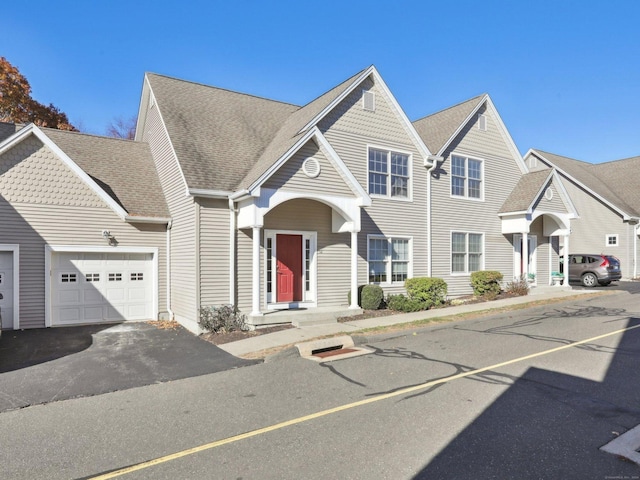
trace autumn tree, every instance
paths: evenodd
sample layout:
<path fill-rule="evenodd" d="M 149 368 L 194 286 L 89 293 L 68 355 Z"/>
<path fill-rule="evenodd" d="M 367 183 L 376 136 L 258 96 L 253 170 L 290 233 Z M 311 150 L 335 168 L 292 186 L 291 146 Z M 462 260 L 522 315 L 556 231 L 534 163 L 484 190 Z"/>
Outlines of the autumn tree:
<path fill-rule="evenodd" d="M 78 131 L 75 127 L 71 125 L 66 115 L 51 103 L 47 106 L 40 103 L 31 97 L 31 87 L 26 78 L 4 57 L 0 57 L 0 121 L 15 123 L 33 123 L 39 126 L 54 128 L 62 130 Z"/>

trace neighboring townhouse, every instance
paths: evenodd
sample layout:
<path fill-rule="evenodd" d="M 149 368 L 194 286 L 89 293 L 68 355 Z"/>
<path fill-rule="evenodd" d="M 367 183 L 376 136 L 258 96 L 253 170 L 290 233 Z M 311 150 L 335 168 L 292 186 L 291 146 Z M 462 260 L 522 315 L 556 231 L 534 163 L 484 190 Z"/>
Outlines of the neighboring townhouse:
<path fill-rule="evenodd" d="M 430 208 L 432 276 L 442 278 L 447 282 L 450 295 L 470 294 L 470 273 L 479 270 L 495 270 L 503 272 L 505 283 L 524 275 L 532 285 L 551 285 L 551 272 L 558 270 L 558 237 L 569 235 L 569 223 L 575 214 L 570 199 L 556 175 L 531 175 L 489 96 L 485 94 L 416 121 L 414 125 L 428 147 L 439 159 L 431 175 Z"/>
<path fill-rule="evenodd" d="M 640 157 L 636 157 L 597 164 L 592 164 L 531 148 L 524 157 L 530 170 L 544 171 L 550 169 L 557 171 L 577 211 L 578 217 L 571 222 L 571 233 L 568 243 L 563 243 L 563 250 L 572 253 L 588 253 L 613 255 L 620 259 L 623 278 L 636 278 L 638 274 L 638 225 L 640 221 L 640 176 L 636 174 L 640 168 Z"/>
<path fill-rule="evenodd" d="M 280 310 L 294 309 L 306 312 L 345 308 L 342 314 L 358 312 L 357 286 L 366 282 L 381 284 L 387 293 L 402 291 L 405 278 L 429 275 L 428 248 L 428 169 L 433 167 L 434 159 L 374 67 L 365 69 L 303 107 L 283 103 L 154 74 L 145 75 L 136 138 L 149 143 L 173 220 L 170 231 L 170 302 L 172 312 L 181 323 L 196 332 L 199 307 L 208 305 L 237 304 L 253 325 L 297 321 L 277 314 Z"/>
<path fill-rule="evenodd" d="M 146 144 L 37 127 L 0 123 L 0 315 L 3 329 L 19 329 L 115 321 L 153 319 L 166 312 L 166 228 L 170 219 L 149 148 Z"/>

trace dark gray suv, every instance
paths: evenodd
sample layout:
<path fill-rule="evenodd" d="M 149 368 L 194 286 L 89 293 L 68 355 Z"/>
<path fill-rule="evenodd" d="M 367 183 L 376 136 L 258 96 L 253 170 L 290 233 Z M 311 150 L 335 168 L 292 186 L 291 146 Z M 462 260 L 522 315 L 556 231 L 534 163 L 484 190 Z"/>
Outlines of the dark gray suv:
<path fill-rule="evenodd" d="M 599 285 L 605 286 L 622 278 L 619 259 L 614 256 L 598 254 L 569 254 L 569 262 L 568 277 L 569 281 L 580 281 L 584 287 L 593 287 Z M 566 273 L 564 266 L 563 257 L 560 257 L 561 272 Z"/>

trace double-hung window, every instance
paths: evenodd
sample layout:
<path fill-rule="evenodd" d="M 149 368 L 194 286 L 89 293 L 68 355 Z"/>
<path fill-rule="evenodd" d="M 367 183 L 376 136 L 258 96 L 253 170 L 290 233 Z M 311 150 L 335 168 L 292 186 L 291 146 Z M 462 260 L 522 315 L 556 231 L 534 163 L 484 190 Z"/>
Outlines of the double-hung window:
<path fill-rule="evenodd" d="M 455 232 L 451 232 L 451 270 L 453 274 L 467 274 L 475 271 L 479 271 L 483 269 L 483 234 L 479 233 Z"/>
<path fill-rule="evenodd" d="M 410 239 L 406 238 L 369 237 L 368 245 L 369 283 L 400 283 L 405 281 L 409 277 L 410 267 Z"/>
<path fill-rule="evenodd" d="M 369 180 L 369 193 L 375 195 L 385 196 L 393 198 L 409 199 L 410 177 L 410 155 L 403 153 L 380 149 L 370 148 L 368 160 Z"/>
<path fill-rule="evenodd" d="M 482 161 L 457 155 L 452 155 L 451 160 L 451 195 L 454 196 L 478 199 L 482 199 Z"/>

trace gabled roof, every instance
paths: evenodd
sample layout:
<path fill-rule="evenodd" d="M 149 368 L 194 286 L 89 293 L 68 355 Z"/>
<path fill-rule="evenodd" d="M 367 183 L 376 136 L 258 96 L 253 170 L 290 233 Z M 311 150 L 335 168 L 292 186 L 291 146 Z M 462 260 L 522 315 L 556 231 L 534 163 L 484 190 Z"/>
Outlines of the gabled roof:
<path fill-rule="evenodd" d="M 343 99 L 367 78 L 372 75 L 380 85 L 407 132 L 427 161 L 430 153 L 376 71 L 373 65 L 359 72 L 319 97 L 302 107 L 149 73 L 145 77 L 156 102 L 181 168 L 188 192 L 198 191 L 200 195 L 209 192 L 233 193 L 256 187 L 288 159 L 295 151 L 312 138 L 318 141 L 317 123 Z"/>
<path fill-rule="evenodd" d="M 640 157 L 636 157 L 599 164 L 593 164 L 535 149 L 530 149 L 527 155 L 533 154 L 546 163 L 555 167 L 558 171 L 566 176 L 617 211 L 625 219 L 640 217 L 640 178 L 636 175 L 630 175 L 629 173 L 640 167 Z"/>
<path fill-rule="evenodd" d="M 148 144 L 144 143 L 39 127 L 32 124 L 25 126 L 6 124 L 0 124 L 0 153 L 12 147 L 32 134 L 50 148 L 81 178 L 125 221 L 159 221 L 168 220 L 170 216 L 163 194 Z M 15 134 L 6 136 L 13 129 Z"/>
<path fill-rule="evenodd" d="M 515 212 L 523 212 L 528 211 L 535 202 L 540 194 L 541 190 L 546 186 L 552 174 L 553 170 L 544 170 L 522 175 L 518 182 L 498 212 L 500 214 Z"/>
<path fill-rule="evenodd" d="M 413 122 L 415 128 L 431 152 L 438 153 L 442 151 L 445 146 L 467 121 L 474 111 L 478 109 L 484 101 L 487 95 L 484 94 L 427 116 Z"/>

